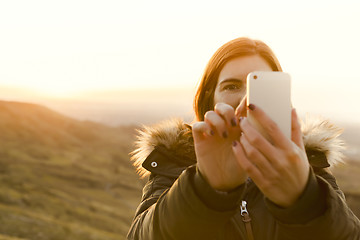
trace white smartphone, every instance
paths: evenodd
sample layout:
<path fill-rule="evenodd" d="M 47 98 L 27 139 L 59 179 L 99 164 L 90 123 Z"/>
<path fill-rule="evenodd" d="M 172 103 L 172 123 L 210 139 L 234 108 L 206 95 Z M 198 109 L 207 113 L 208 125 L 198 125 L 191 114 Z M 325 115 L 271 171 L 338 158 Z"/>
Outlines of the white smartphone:
<path fill-rule="evenodd" d="M 291 102 L 291 78 L 288 73 L 272 71 L 256 71 L 248 74 L 247 79 L 247 104 L 253 104 L 261 108 L 279 127 L 285 136 L 291 139 L 291 109 L 292 111 Z M 261 134 L 271 142 L 271 140 L 262 127 L 252 115 L 251 111 L 248 109 L 247 114 L 248 120 L 256 127 Z"/>

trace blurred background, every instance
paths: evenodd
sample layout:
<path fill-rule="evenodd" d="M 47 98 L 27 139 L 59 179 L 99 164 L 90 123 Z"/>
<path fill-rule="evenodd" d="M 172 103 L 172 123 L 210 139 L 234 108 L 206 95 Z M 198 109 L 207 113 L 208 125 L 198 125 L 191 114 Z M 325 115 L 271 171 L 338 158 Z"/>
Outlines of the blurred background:
<path fill-rule="evenodd" d="M 119 0 L 93 1 L 89 0 L 39 1 L 0 1 L 0 235 L 0 239 L 124 239 L 141 196 L 141 190 L 144 180 L 139 180 L 130 162 L 128 153 L 134 150 L 135 128 L 171 117 L 180 117 L 190 122 L 193 118 L 192 102 L 196 87 L 208 60 L 221 45 L 234 38 L 244 36 L 262 40 L 272 48 L 279 59 L 284 70 L 292 75 L 292 101 L 302 119 L 306 114 L 326 117 L 344 129 L 343 137 L 347 144 L 345 163 L 334 167 L 333 171 L 354 212 L 360 217 L 360 111 L 359 78 L 360 34 L 358 30 L 360 3 L 356 1 L 302 1 L 298 3 L 278 0 L 272 1 L 188 1 L 143 0 L 127 1 Z"/>

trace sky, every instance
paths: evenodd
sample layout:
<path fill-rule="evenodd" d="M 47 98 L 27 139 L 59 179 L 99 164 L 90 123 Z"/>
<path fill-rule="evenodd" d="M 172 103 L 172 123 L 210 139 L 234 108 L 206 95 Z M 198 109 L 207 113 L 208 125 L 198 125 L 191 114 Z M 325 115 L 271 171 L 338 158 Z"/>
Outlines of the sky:
<path fill-rule="evenodd" d="M 263 40 L 271 47 L 281 62 L 283 69 L 292 76 L 292 96 L 293 104 L 301 115 L 308 113 L 348 122 L 360 122 L 360 93 L 360 77 L 359 73 L 360 39 L 360 1 L 308 1 L 230 1 L 194 0 L 174 1 L 167 0 L 101 1 L 87 0 L 39 1 L 14 0 L 0 2 L 0 100 L 41 101 L 45 104 L 53 103 L 54 107 L 74 115 L 85 104 L 105 104 L 114 111 L 139 111 L 138 118 L 142 111 L 155 109 L 168 111 L 157 116 L 182 114 L 190 112 L 192 107 L 192 96 L 206 64 L 214 52 L 223 44 L 232 39 L 242 36 Z M 72 103 L 76 100 L 78 105 Z"/>

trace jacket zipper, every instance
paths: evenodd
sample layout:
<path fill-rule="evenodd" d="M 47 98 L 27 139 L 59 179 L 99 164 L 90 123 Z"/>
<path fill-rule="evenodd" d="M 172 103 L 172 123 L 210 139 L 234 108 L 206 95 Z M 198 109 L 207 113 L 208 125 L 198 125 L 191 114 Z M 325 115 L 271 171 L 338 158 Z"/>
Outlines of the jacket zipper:
<path fill-rule="evenodd" d="M 247 202 L 243 200 L 241 205 L 240 208 L 242 219 L 245 225 L 245 227 L 247 234 L 249 240 L 254 240 L 254 238 L 251 225 L 251 219 L 246 207 L 247 203 Z"/>

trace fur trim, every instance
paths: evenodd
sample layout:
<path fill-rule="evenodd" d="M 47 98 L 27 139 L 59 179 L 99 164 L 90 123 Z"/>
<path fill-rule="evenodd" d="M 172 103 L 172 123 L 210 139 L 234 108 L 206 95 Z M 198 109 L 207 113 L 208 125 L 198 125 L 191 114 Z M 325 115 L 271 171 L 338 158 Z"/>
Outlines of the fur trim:
<path fill-rule="evenodd" d="M 333 166 L 339 163 L 343 162 L 344 157 L 345 143 L 339 136 L 343 133 L 343 129 L 338 127 L 331 123 L 326 119 L 319 117 L 316 118 L 312 117 L 306 116 L 305 120 L 302 124 L 302 130 L 305 148 L 320 151 L 324 153 L 330 166 Z"/>
<path fill-rule="evenodd" d="M 143 126 L 143 129 L 138 130 L 138 135 L 136 143 L 135 141 L 136 150 L 130 153 L 132 155 L 131 159 L 141 178 L 146 177 L 150 174 L 147 170 L 142 167 L 142 164 L 154 149 L 156 146 L 163 145 L 175 154 L 180 156 L 195 157 L 191 128 L 180 119 L 170 119 L 151 126 Z M 343 130 L 324 119 L 320 118 L 311 118 L 307 117 L 301 128 L 302 129 L 305 148 L 308 149 L 324 152 L 330 165 L 334 165 L 339 162 L 343 162 L 343 156 L 344 144 L 343 140 L 339 138 Z"/>
<path fill-rule="evenodd" d="M 159 123 L 153 126 L 143 126 L 144 129 L 138 130 L 138 136 L 135 145 L 137 149 L 130 153 L 132 155 L 131 160 L 135 162 L 132 164 L 136 167 L 137 171 L 141 178 L 146 177 L 150 174 L 148 171 L 142 167 L 142 164 L 154 149 L 157 146 L 162 145 L 174 152 L 174 154 L 177 154 L 181 156 L 186 156 L 190 158 L 194 158 L 194 148 L 192 136 L 191 128 L 185 124 L 184 124 L 183 120 L 174 118 Z"/>

